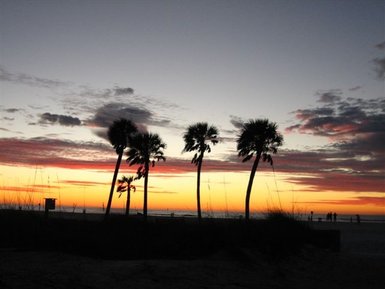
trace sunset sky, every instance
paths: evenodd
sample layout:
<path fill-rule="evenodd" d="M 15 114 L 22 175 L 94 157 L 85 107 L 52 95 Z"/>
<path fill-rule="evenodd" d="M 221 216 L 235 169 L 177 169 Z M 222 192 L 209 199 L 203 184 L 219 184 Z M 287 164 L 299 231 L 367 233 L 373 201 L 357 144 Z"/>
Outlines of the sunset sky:
<path fill-rule="evenodd" d="M 221 142 L 204 158 L 201 191 L 203 213 L 213 210 L 243 211 L 247 183 L 252 162 L 244 163 L 237 157 L 236 142 L 241 122 L 256 118 L 266 118 L 277 123 L 285 143 L 274 158 L 274 173 L 269 164 L 261 164 L 255 179 L 251 199 L 251 211 L 259 212 L 278 207 L 288 210 L 344 213 L 385 214 L 385 2 L 380 0 L 338 1 L 273 0 L 235 1 L 132 1 L 114 0 L 42 1 L 0 0 L 0 204 L 39 203 L 45 197 L 58 198 L 61 205 L 82 207 L 106 204 L 117 155 L 105 137 L 107 128 L 114 120 L 122 117 L 135 121 L 139 126 L 159 135 L 167 145 L 165 152 L 167 161 L 151 168 L 149 182 L 149 209 L 195 210 L 196 167 L 191 164 L 192 153 L 181 153 L 184 145 L 182 136 L 188 125 L 204 121 L 219 128 Z M 132 205 L 138 212 L 142 209 L 143 183 L 141 179 L 135 183 L 137 190 L 133 195 Z M 132 174 L 137 170 L 123 162 L 119 176 Z M 112 207 L 122 208 L 125 198 L 115 195 Z"/>

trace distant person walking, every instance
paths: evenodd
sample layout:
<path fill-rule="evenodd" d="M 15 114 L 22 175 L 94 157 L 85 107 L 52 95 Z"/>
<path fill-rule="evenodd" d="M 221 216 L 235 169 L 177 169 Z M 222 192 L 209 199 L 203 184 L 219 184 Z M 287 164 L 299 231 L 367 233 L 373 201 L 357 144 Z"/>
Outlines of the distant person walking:
<path fill-rule="evenodd" d="M 338 213 L 334 212 L 333 217 L 333 221 L 336 222 L 337 220 L 337 214 Z"/>
<path fill-rule="evenodd" d="M 360 224 L 360 220 L 361 222 L 360 217 L 360 216 L 358 213 L 356 216 L 357 223 Z"/>
<path fill-rule="evenodd" d="M 332 212 L 328 212 L 326 218 L 326 220 L 332 222 L 333 220 L 333 213 Z"/>

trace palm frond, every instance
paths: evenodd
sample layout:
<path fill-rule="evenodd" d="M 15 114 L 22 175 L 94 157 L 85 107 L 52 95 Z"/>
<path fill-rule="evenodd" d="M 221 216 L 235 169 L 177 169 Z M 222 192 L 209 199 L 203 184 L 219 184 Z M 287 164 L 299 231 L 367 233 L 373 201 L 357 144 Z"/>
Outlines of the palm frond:
<path fill-rule="evenodd" d="M 215 145 L 219 142 L 218 139 L 218 130 L 215 126 L 210 126 L 206 123 L 202 122 L 197 123 L 189 126 L 183 136 L 185 144 L 184 148 L 182 152 L 188 152 L 195 151 L 200 154 L 206 152 L 211 153 L 211 148 L 209 144 Z M 191 162 L 192 163 L 196 164 L 198 158 L 195 154 Z"/>
<path fill-rule="evenodd" d="M 130 144 L 130 148 L 126 154 L 127 156 L 127 161 L 130 166 L 139 164 L 140 166 L 137 173 L 138 177 L 140 178 L 146 175 L 145 167 L 146 163 L 148 165 L 155 166 L 155 162 L 162 160 L 165 161 L 164 152 L 162 151 L 166 148 L 166 144 L 162 141 L 158 134 L 144 133 L 137 133 L 132 139 Z"/>
<path fill-rule="evenodd" d="M 128 177 L 124 176 L 122 176 L 122 178 L 117 181 L 118 185 L 117 188 L 117 192 L 119 192 L 120 193 L 118 197 L 119 199 L 124 192 L 128 192 L 131 188 L 132 189 L 135 191 L 136 189 L 134 185 L 132 185 L 132 182 L 137 179 L 133 176 Z"/>
<path fill-rule="evenodd" d="M 238 156 L 247 156 L 251 153 L 258 153 L 262 155 L 263 161 L 267 161 L 272 165 L 272 157 L 266 154 L 270 152 L 274 154 L 278 152 L 278 147 L 282 145 L 283 140 L 283 136 L 277 131 L 277 124 L 270 122 L 266 119 L 257 119 L 255 120 L 249 120 L 248 122 L 244 123 L 241 129 L 241 132 L 237 140 L 237 144 Z M 247 157 L 242 160 L 243 161 L 251 159 Z"/>
<path fill-rule="evenodd" d="M 253 154 L 250 154 L 246 156 L 242 161 L 242 162 L 246 162 L 252 158 L 253 156 Z"/>
<path fill-rule="evenodd" d="M 115 120 L 109 128 L 107 132 L 107 135 L 110 142 L 115 149 L 118 154 L 120 154 L 130 143 L 130 141 L 133 135 L 137 132 L 137 128 L 135 124 L 130 120 L 129 120 L 122 118 L 118 120 Z"/>

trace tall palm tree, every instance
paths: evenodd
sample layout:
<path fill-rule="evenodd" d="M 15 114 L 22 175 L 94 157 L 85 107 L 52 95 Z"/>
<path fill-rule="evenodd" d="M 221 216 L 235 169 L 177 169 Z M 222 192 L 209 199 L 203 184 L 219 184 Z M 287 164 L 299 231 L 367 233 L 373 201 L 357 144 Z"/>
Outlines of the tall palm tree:
<path fill-rule="evenodd" d="M 130 207 L 130 203 L 131 189 L 135 192 L 136 191 L 136 187 L 131 183 L 136 179 L 132 176 L 128 177 L 124 176 L 122 176 L 122 178 L 118 180 L 117 192 L 119 192 L 120 193 L 119 198 L 120 198 L 123 192 L 127 192 L 126 207 L 125 211 L 125 215 L 128 216 L 129 214 Z"/>
<path fill-rule="evenodd" d="M 197 166 L 197 206 L 198 218 L 201 219 L 200 193 L 200 177 L 202 165 L 204 154 L 206 151 L 210 154 L 211 150 L 210 144 L 214 145 L 218 143 L 218 130 L 215 126 L 210 126 L 206 123 L 199 122 L 193 125 L 190 125 L 187 130 L 183 136 L 185 145 L 183 152 L 187 152 L 196 151 L 196 152 L 191 162 Z"/>
<path fill-rule="evenodd" d="M 278 147 L 282 145 L 283 141 L 283 137 L 277 130 L 277 124 L 269 121 L 268 119 L 255 119 L 244 123 L 241 129 L 241 133 L 237 140 L 237 144 L 238 156 L 243 157 L 243 163 L 251 159 L 255 156 L 254 162 L 251 171 L 246 193 L 245 206 L 245 216 L 246 220 L 249 220 L 249 208 L 250 198 L 254 177 L 257 170 L 260 159 L 273 165 L 273 161 L 271 155 L 277 153 Z"/>
<path fill-rule="evenodd" d="M 111 206 L 114 189 L 124 150 L 129 146 L 130 140 L 132 138 L 133 134 L 137 132 L 137 128 L 133 122 L 129 120 L 123 118 L 113 122 L 113 124 L 109 127 L 108 132 L 108 138 L 111 144 L 115 149 L 118 156 L 112 181 L 111 186 L 109 197 L 106 209 L 105 216 L 106 217 L 109 215 Z"/>
<path fill-rule="evenodd" d="M 130 166 L 137 164 L 141 165 L 140 166 L 137 171 L 138 178 L 144 177 L 144 193 L 143 214 L 146 219 L 147 217 L 147 205 L 148 183 L 148 178 L 150 166 L 155 166 L 155 161 L 166 160 L 164 156 L 163 150 L 166 148 L 166 144 L 162 142 L 162 141 L 158 134 L 152 134 L 147 132 L 145 133 L 139 133 L 134 136 L 131 141 L 129 151 L 128 149 L 127 156 L 128 156 L 127 161 Z"/>

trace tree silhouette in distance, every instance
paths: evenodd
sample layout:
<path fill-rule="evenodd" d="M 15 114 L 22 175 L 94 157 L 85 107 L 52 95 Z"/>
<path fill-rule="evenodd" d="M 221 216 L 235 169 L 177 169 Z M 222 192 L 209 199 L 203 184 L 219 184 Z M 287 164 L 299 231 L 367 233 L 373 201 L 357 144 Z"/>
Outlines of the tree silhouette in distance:
<path fill-rule="evenodd" d="M 130 206 L 131 192 L 131 188 L 135 193 L 136 189 L 136 187 L 131 183 L 136 179 L 132 176 L 128 177 L 124 176 L 122 176 L 122 178 L 118 180 L 117 192 L 119 192 L 120 193 L 119 198 L 121 197 L 122 193 L 127 192 L 126 206 L 125 213 L 126 216 L 129 216 Z"/>

